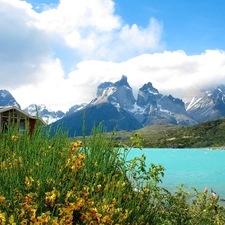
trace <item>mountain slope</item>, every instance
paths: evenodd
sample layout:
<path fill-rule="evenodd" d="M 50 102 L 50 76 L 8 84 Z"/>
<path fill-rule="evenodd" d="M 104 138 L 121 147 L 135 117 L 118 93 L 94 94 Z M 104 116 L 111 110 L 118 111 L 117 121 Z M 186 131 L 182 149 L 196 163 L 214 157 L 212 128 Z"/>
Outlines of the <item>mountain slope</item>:
<path fill-rule="evenodd" d="M 134 130 L 150 124 L 165 123 L 189 125 L 197 124 L 192 118 L 191 119 L 185 109 L 184 103 L 181 99 L 175 98 L 171 95 L 167 96 L 160 94 L 156 88 L 154 88 L 150 82 L 144 85 L 139 91 L 137 101 L 135 99 L 131 88 L 127 81 L 127 77 L 123 75 L 120 80 L 114 83 L 110 82 L 104 82 L 97 87 L 96 96 L 89 104 L 85 105 L 83 109 L 70 114 L 66 115 L 55 124 L 64 124 L 69 131 L 70 135 L 72 135 L 76 132 L 79 136 L 82 131 L 82 119 L 84 110 L 86 110 L 86 126 L 87 132 L 89 135 L 95 121 L 98 125 L 102 120 L 109 131 L 117 127 L 118 130 Z"/>
<path fill-rule="evenodd" d="M 11 93 L 6 90 L 0 90 L 0 106 L 16 106 L 17 108 L 21 108 L 19 104 L 12 95 Z"/>
<path fill-rule="evenodd" d="M 23 110 L 31 115 L 35 116 L 39 115 L 43 120 L 49 124 L 54 122 L 62 118 L 65 114 L 61 111 L 57 111 L 57 112 L 47 109 L 45 105 L 41 104 L 41 105 L 30 104 L 32 105 L 30 105 Z"/>
<path fill-rule="evenodd" d="M 199 123 L 210 120 L 223 117 L 225 116 L 225 85 L 221 85 L 215 88 L 207 88 L 200 90 L 194 90 L 192 89 L 189 93 L 184 99 L 185 104 L 187 111 L 191 117 L 192 117 Z"/>
<path fill-rule="evenodd" d="M 144 126 L 152 124 L 163 123 L 169 123 L 179 125 L 179 124 L 186 125 L 193 125 L 197 122 L 189 116 L 185 108 L 184 102 L 181 99 L 175 98 L 171 95 L 167 96 L 160 94 L 156 88 L 154 88 L 151 82 L 147 82 L 149 83 L 143 85 L 139 90 L 137 100 L 137 110 L 132 111 L 136 117 L 141 121 Z"/>
<path fill-rule="evenodd" d="M 82 129 L 84 121 L 85 123 L 85 131 L 86 135 L 90 135 L 93 127 L 98 126 L 101 122 L 105 128 L 106 127 L 107 131 L 111 131 L 115 129 L 118 130 L 135 130 L 140 128 L 143 126 L 137 120 L 123 109 L 121 108 L 117 108 L 110 103 L 105 102 L 90 106 L 89 106 L 84 109 L 78 111 L 57 121 L 53 124 L 53 128 L 61 125 L 68 130 L 69 136 L 74 136 L 75 134 L 79 136 L 82 135 Z"/>

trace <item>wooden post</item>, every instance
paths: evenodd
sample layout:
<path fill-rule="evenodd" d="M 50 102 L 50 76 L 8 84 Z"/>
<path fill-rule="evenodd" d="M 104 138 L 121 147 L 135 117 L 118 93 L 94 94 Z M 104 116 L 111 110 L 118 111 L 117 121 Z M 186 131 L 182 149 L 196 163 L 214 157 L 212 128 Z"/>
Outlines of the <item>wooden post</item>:
<path fill-rule="evenodd" d="M 8 128 L 10 128 L 11 124 L 11 110 L 9 110 L 8 113 Z"/>

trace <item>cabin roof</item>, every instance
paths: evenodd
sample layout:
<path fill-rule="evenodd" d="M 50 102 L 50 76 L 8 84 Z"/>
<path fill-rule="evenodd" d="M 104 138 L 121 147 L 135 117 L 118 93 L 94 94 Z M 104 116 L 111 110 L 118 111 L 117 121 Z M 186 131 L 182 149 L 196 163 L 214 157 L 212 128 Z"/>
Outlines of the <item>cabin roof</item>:
<path fill-rule="evenodd" d="M 42 118 L 35 116 L 33 116 L 16 107 L 14 106 L 0 106 L 0 113 L 6 112 L 13 109 L 14 110 L 15 110 L 21 113 L 22 115 L 23 113 L 26 117 L 30 117 L 28 118 L 39 120 L 43 125 L 47 125 L 46 124 Z"/>

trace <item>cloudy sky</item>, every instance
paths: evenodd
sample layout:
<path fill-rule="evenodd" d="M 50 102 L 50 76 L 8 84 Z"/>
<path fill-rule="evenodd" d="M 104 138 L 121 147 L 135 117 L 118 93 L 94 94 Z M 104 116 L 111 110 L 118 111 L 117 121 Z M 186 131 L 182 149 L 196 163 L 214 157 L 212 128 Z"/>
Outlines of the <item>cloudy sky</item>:
<path fill-rule="evenodd" d="M 150 82 L 163 94 L 170 93 L 179 98 L 180 91 L 190 86 L 198 86 L 217 83 L 225 83 L 225 0 L 208 1 L 204 0 L 172 0 L 168 1 L 162 0 L 51 0 L 0 0 L 0 88 L 11 92 L 23 109 L 31 104 L 44 104 L 50 109 L 55 110 L 60 109 L 65 112 L 72 106 L 76 104 L 91 101 L 95 95 L 96 88 L 103 81 L 118 81 L 123 74 L 127 76 L 129 84 L 133 89 L 135 98 L 138 90 L 145 83 Z"/>

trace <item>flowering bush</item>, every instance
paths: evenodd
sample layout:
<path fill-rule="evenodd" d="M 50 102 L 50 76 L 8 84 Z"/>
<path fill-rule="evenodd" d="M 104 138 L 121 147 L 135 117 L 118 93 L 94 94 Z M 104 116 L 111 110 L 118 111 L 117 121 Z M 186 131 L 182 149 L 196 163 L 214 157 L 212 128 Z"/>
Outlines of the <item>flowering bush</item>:
<path fill-rule="evenodd" d="M 223 207 L 218 204 L 218 198 L 215 193 L 209 194 L 207 189 L 200 193 L 195 190 L 196 196 L 192 203 L 186 203 L 189 195 L 181 186 L 176 193 L 172 194 L 165 189 L 159 187 L 160 178 L 163 174 L 164 168 L 160 165 L 151 164 L 148 168 L 145 164 L 145 156 L 128 161 L 127 156 L 129 149 L 114 148 L 114 133 L 109 139 L 100 127 L 94 128 L 92 134 L 88 139 L 84 136 L 82 141 L 78 140 L 70 141 L 67 135 L 59 130 L 51 137 L 50 130 L 46 132 L 41 129 L 36 129 L 32 137 L 26 132 L 21 136 L 15 133 L 16 129 L 1 136 L 0 151 L 0 224 L 87 224 L 91 225 L 98 224 L 170 224 L 224 224 L 225 212 Z M 135 135 L 131 140 L 139 145 L 139 135 Z"/>

